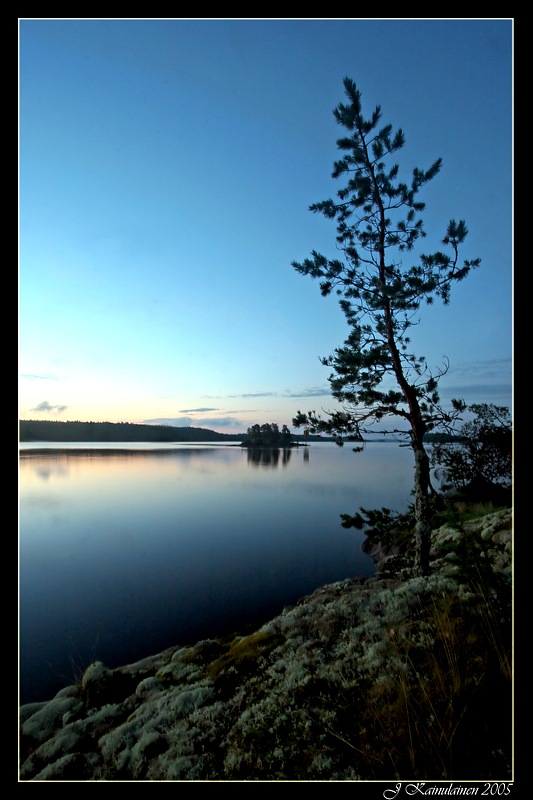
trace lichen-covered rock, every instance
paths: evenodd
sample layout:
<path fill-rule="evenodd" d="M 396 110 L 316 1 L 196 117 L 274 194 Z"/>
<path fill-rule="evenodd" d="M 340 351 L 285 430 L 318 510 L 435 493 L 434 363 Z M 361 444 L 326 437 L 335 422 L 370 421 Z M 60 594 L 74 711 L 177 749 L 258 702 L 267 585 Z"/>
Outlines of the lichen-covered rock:
<path fill-rule="evenodd" d="M 61 728 L 63 724 L 63 718 L 66 713 L 74 709 L 78 709 L 83 705 L 80 699 L 69 697 L 57 697 L 43 705 L 38 704 L 39 708 L 32 714 L 26 718 L 22 725 L 22 737 L 33 746 L 51 738 L 57 730 Z"/>
<path fill-rule="evenodd" d="M 87 780 L 91 780 L 99 766 L 99 757 L 95 754 L 74 753 L 65 755 L 49 764 L 30 780 L 34 781 Z"/>

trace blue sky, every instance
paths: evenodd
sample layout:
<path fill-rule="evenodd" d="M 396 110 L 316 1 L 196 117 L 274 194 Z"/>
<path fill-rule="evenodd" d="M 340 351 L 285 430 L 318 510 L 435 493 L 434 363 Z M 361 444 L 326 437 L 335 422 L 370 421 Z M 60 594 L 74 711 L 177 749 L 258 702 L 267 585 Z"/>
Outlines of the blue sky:
<path fill-rule="evenodd" d="M 321 298 L 317 282 L 297 274 L 291 265 L 316 251 L 335 256 L 335 223 L 309 212 L 309 204 L 335 196 L 341 184 L 330 177 L 341 130 L 331 112 L 344 99 L 344 76 L 357 82 L 366 116 L 380 104 L 383 122 L 404 130 L 407 145 L 396 157 L 406 176 L 443 158 L 442 172 L 424 189 L 425 253 L 438 250 L 449 219 L 465 219 L 469 232 L 460 260 L 481 257 L 482 265 L 452 291 L 451 304 L 425 309 L 412 337 L 414 350 L 436 368 L 448 357 L 451 367 L 440 383 L 441 397 L 512 406 L 513 178 L 513 19 L 102 19 L 19 19 L 19 418 L 172 424 L 239 433 L 258 421 L 290 425 L 297 410 L 332 409 L 327 370 L 318 359 L 342 344 L 349 330 L 335 297 Z"/>

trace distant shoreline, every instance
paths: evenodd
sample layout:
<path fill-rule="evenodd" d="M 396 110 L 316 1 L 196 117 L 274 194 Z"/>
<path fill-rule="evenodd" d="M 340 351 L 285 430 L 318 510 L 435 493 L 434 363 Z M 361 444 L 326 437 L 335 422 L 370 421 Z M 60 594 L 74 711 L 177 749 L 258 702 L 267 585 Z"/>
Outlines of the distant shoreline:
<path fill-rule="evenodd" d="M 248 433 L 226 434 L 204 428 L 163 426 L 126 423 L 59 421 L 19 420 L 19 442 L 25 444 L 35 443 L 39 445 L 57 442 L 70 443 L 78 445 L 82 443 L 99 445 L 130 444 L 151 444 L 155 445 L 188 444 L 230 444 L 241 445 L 248 437 Z M 314 442 L 335 442 L 335 438 L 316 435 L 291 434 L 290 446 L 307 445 Z M 390 434 L 377 435 L 373 438 L 368 438 L 360 442 L 345 441 L 344 445 L 348 447 L 359 444 L 390 442 L 409 447 L 408 442 L 402 442 Z M 428 434 L 424 441 L 428 444 L 445 439 L 445 435 L 437 434 Z M 454 437 L 447 437 L 447 441 L 452 441 Z"/>
<path fill-rule="evenodd" d="M 38 442 L 71 442 L 78 443 L 83 442 L 106 443 L 179 443 L 239 443 L 248 438 L 248 433 L 229 434 L 217 432 L 206 428 L 184 427 L 175 427 L 160 425 L 150 425 L 127 423 L 26 420 L 19 420 L 19 440 L 23 443 Z M 291 433 L 291 442 L 297 443 L 328 440 L 318 436 L 307 436 Z"/>

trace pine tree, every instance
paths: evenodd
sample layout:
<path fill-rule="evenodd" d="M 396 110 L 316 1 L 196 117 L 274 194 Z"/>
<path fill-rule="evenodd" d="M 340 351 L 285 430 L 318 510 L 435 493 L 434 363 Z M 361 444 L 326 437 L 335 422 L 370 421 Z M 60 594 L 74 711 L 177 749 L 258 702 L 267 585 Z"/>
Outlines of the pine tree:
<path fill-rule="evenodd" d="M 342 157 L 334 163 L 332 178 L 345 178 L 345 185 L 337 191 L 337 201 L 331 199 L 311 205 L 309 209 L 337 222 L 336 241 L 345 258 L 331 260 L 315 251 L 302 262 L 291 262 L 300 274 L 319 279 L 322 296 L 335 292 L 349 326 L 349 334 L 344 345 L 320 361 L 332 369 L 329 379 L 333 397 L 340 402 L 342 411 L 331 411 L 325 418 L 313 411 L 297 414 L 293 421 L 295 426 L 336 436 L 339 445 L 346 439 L 361 442 L 370 425 L 390 416 L 406 426 L 391 430 L 407 437 L 415 459 L 414 496 L 417 572 L 426 575 L 429 569 L 430 525 L 430 463 L 424 444 L 424 435 L 437 426 L 451 425 L 465 407 L 461 400 L 453 401 L 451 412 L 445 412 L 439 403 L 438 382 L 448 367 L 430 370 L 424 357 L 409 352 L 409 331 L 423 302 L 430 305 L 436 297 L 448 305 L 452 283 L 464 279 L 472 269 L 480 265 L 480 259 L 459 263 L 459 249 L 468 233 L 465 221 L 450 220 L 442 243 L 449 253 L 418 254 L 413 264 L 411 255 L 416 244 L 426 235 L 420 215 L 426 205 L 417 198 L 420 190 L 440 172 L 442 159 L 436 160 L 428 170 L 413 169 L 410 185 L 399 180 L 399 166 L 395 163 L 387 167 L 385 162 L 405 145 L 402 129 L 395 132 L 390 124 L 381 127 L 381 110 L 378 105 L 368 120 L 362 114 L 361 95 L 352 79 L 344 78 L 344 88 L 348 102 L 339 104 L 333 112 L 336 120 L 348 133 L 336 141 Z"/>

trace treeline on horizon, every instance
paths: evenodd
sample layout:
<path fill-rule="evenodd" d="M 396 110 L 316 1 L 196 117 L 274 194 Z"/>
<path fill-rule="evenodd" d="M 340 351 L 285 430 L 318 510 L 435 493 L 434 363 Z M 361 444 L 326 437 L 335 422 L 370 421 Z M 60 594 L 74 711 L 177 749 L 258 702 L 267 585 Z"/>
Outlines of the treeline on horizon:
<path fill-rule="evenodd" d="M 242 441 L 248 438 L 247 433 L 237 434 L 224 434 L 206 428 L 188 427 L 177 427 L 162 425 L 151 425 L 132 423 L 127 423 L 33 420 L 19 420 L 19 442 L 53 441 L 76 442 L 175 442 Z M 292 441 L 331 441 L 330 437 L 314 435 L 307 436 L 291 434 Z M 428 442 L 449 441 L 461 437 L 452 437 L 442 434 L 427 434 L 426 438 Z"/>
<path fill-rule="evenodd" d="M 223 434 L 205 428 L 187 427 L 175 427 L 163 425 L 149 425 L 123 422 L 117 423 L 103 422 L 19 420 L 19 438 L 21 442 L 45 441 L 116 442 L 141 442 L 234 441 L 241 441 L 247 434 Z"/>

